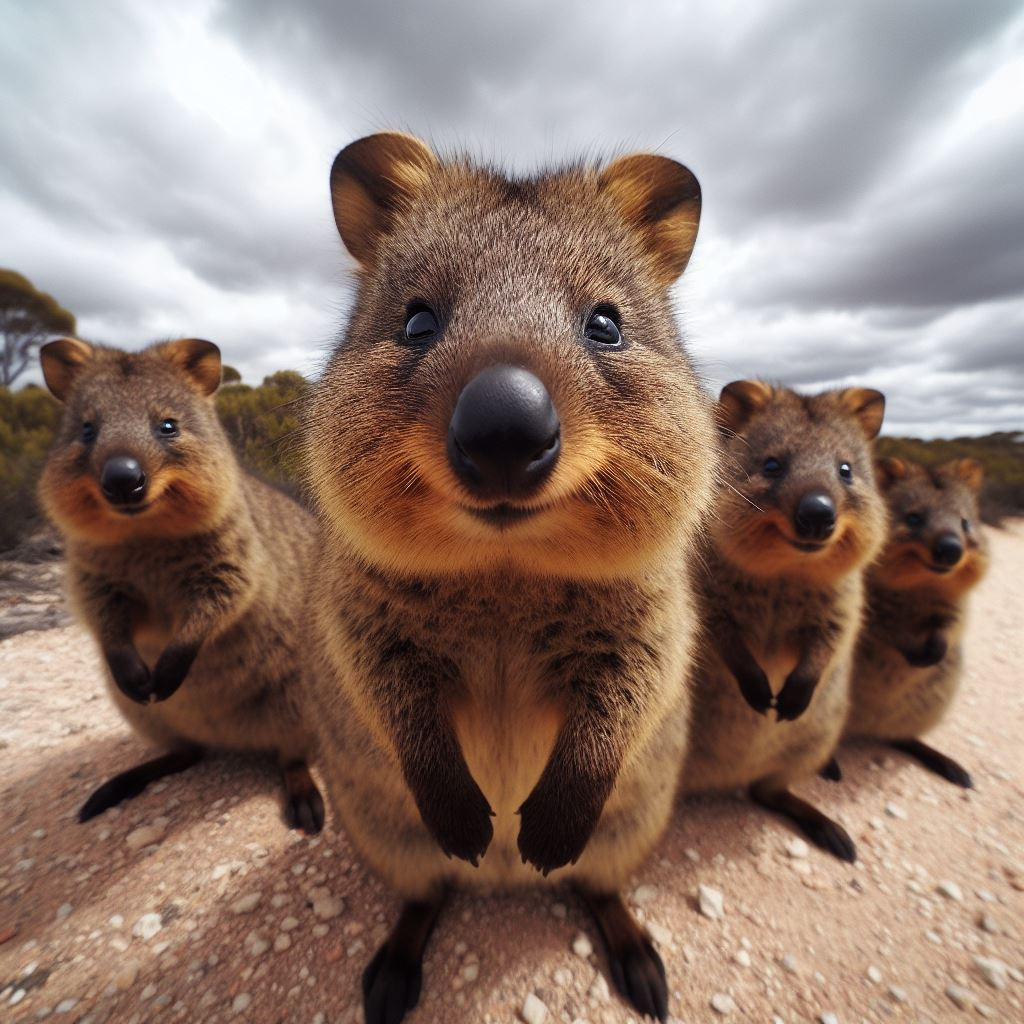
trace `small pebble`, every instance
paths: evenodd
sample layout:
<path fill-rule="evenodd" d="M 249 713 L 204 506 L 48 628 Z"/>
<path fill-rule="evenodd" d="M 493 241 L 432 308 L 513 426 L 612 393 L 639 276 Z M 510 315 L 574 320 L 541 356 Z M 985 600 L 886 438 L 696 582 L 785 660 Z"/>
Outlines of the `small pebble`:
<path fill-rule="evenodd" d="M 900 805 L 890 802 L 885 805 L 885 813 L 890 817 L 900 820 L 907 820 L 907 813 Z"/>
<path fill-rule="evenodd" d="M 162 924 L 161 915 L 157 913 L 147 913 L 138 919 L 132 929 L 132 934 L 136 937 L 147 940 L 156 935 L 162 928 Z"/>
<path fill-rule="evenodd" d="M 342 900 L 327 894 L 326 896 L 321 896 L 314 900 L 312 909 L 315 916 L 323 920 L 332 919 L 340 915 L 344 909 L 344 904 Z"/>
<path fill-rule="evenodd" d="M 59 1014 L 70 1012 L 76 1004 L 77 1000 L 73 998 L 67 998 L 58 1003 L 54 1011 Z"/>
<path fill-rule="evenodd" d="M 579 933 L 572 942 L 572 949 L 574 954 L 582 959 L 586 959 L 590 957 L 593 952 L 592 944 L 588 937 L 583 933 Z"/>
<path fill-rule="evenodd" d="M 937 887 L 937 892 L 946 898 L 956 902 L 962 901 L 963 897 L 961 889 L 955 882 L 948 880 L 942 880 Z"/>
<path fill-rule="evenodd" d="M 751 963 L 751 958 L 749 954 L 746 950 L 741 948 L 734 953 L 733 958 L 734 962 L 743 967 L 750 967 Z"/>
<path fill-rule="evenodd" d="M 881 982 L 883 977 L 881 970 L 877 967 L 871 964 L 867 969 L 866 973 L 869 980 L 874 983 L 877 984 Z"/>
<path fill-rule="evenodd" d="M 809 854 L 809 846 L 805 841 L 798 837 L 794 837 L 786 843 L 786 851 L 789 856 L 796 859 L 801 859 L 806 858 Z"/>
<path fill-rule="evenodd" d="M 529 1024 L 544 1024 L 548 1015 L 548 1008 L 535 994 L 531 992 L 525 998 L 521 1011 L 522 1020 Z"/>
<path fill-rule="evenodd" d="M 789 973 L 793 974 L 797 973 L 798 967 L 795 957 L 791 954 L 786 954 L 779 961 L 781 967 Z"/>
<path fill-rule="evenodd" d="M 234 998 L 232 1005 L 233 1012 L 240 1013 L 248 1009 L 252 1001 L 251 994 L 242 992 Z"/>
<path fill-rule="evenodd" d="M 1008 979 L 1008 970 L 1007 965 L 998 959 L 981 956 L 973 956 L 973 962 L 978 971 L 987 983 L 994 989 L 1003 990 L 1007 987 Z"/>
<path fill-rule="evenodd" d="M 61 921 L 67 918 L 72 913 L 73 909 L 72 905 L 69 903 L 64 903 L 56 910 L 56 920 Z"/>
<path fill-rule="evenodd" d="M 700 912 L 703 916 L 713 920 L 721 919 L 724 915 L 724 898 L 721 891 L 701 883 L 698 887 L 698 904 Z"/>
<path fill-rule="evenodd" d="M 282 952 L 288 949 L 292 944 L 291 938 L 285 933 L 279 933 L 275 938 L 273 947 L 276 952 Z"/>
<path fill-rule="evenodd" d="M 259 905 L 261 898 L 261 894 L 257 892 L 253 892 L 244 895 L 235 900 L 230 906 L 230 910 L 235 914 L 240 915 L 250 913 Z"/>
<path fill-rule="evenodd" d="M 721 1015 L 728 1015 L 736 1010 L 736 1004 L 733 998 L 729 995 L 725 993 L 716 993 L 711 997 L 710 1004 L 715 1012 Z"/>
<path fill-rule="evenodd" d="M 153 825 L 146 825 L 133 830 L 125 836 L 125 842 L 129 849 L 135 851 L 159 842 L 163 835 L 163 830 Z"/>
<path fill-rule="evenodd" d="M 644 906 L 655 901 L 658 897 L 658 891 L 656 887 L 652 885 L 641 885 L 634 890 L 632 897 L 632 902 L 638 906 Z"/>
<path fill-rule="evenodd" d="M 891 999 L 896 1002 L 901 1003 L 907 1002 L 908 997 L 906 991 L 902 988 L 898 986 L 889 986 L 888 990 L 888 994 Z"/>
<path fill-rule="evenodd" d="M 971 992 L 961 986 L 953 984 L 948 986 L 945 990 L 946 995 L 959 1009 L 969 1009 L 974 1003 L 974 998 Z"/>
<path fill-rule="evenodd" d="M 821 1024 L 839 1024 L 839 1019 L 835 1013 L 829 1012 L 825 1012 L 819 1015 L 818 1020 Z"/>

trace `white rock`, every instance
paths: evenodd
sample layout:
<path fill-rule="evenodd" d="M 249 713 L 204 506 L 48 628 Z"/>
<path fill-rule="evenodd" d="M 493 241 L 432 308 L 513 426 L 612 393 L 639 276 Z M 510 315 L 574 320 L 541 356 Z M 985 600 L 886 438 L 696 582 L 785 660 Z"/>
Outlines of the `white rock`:
<path fill-rule="evenodd" d="M 877 984 L 882 981 L 883 975 L 880 969 L 874 965 L 870 965 L 867 969 L 866 973 L 869 980 L 874 983 Z"/>
<path fill-rule="evenodd" d="M 323 920 L 333 919 L 341 914 L 344 909 L 344 904 L 341 899 L 328 895 L 321 895 L 314 900 L 312 909 L 315 916 Z"/>
<path fill-rule="evenodd" d="M 294 916 L 286 916 L 280 923 L 280 928 L 284 931 L 291 931 L 298 927 L 299 922 Z"/>
<path fill-rule="evenodd" d="M 163 835 L 163 830 L 154 825 L 145 825 L 134 829 L 125 836 L 125 844 L 134 851 L 159 842 Z"/>
<path fill-rule="evenodd" d="M 791 954 L 786 954 L 779 961 L 781 967 L 789 973 L 794 974 L 798 972 L 798 965 L 795 957 Z"/>
<path fill-rule="evenodd" d="M 138 919 L 133 927 L 132 932 L 133 935 L 144 940 L 148 940 L 157 934 L 162 928 L 162 922 L 160 914 L 156 913 L 147 913 Z"/>
<path fill-rule="evenodd" d="M 892 985 L 888 989 L 888 994 L 891 999 L 896 1002 L 901 1003 L 907 1002 L 908 997 L 906 992 L 902 987 Z"/>
<path fill-rule="evenodd" d="M 700 858 L 699 852 L 694 848 L 687 848 L 684 852 L 684 854 L 689 861 L 693 863 L 699 862 Z"/>
<path fill-rule="evenodd" d="M 729 995 L 725 993 L 716 993 L 711 997 L 710 1004 L 715 1012 L 721 1015 L 728 1015 L 736 1010 L 736 1004 L 733 998 Z"/>
<path fill-rule="evenodd" d="M 602 973 L 597 972 L 591 985 L 588 990 L 588 994 L 590 998 L 598 1002 L 607 1002 L 610 997 L 610 991 L 606 980 Z"/>
<path fill-rule="evenodd" d="M 655 901 L 658 897 L 658 888 L 652 885 L 640 885 L 634 891 L 632 895 L 632 902 L 638 906 L 644 906 Z"/>
<path fill-rule="evenodd" d="M 573 978 L 571 972 L 564 968 L 560 968 L 554 972 L 553 977 L 555 984 L 561 988 L 567 988 L 571 986 Z"/>
<path fill-rule="evenodd" d="M 974 1003 L 974 998 L 971 992 L 959 985 L 951 984 L 945 990 L 946 995 L 959 1009 L 969 1009 Z"/>
<path fill-rule="evenodd" d="M 991 987 L 1000 990 L 1006 989 L 1008 981 L 1008 968 L 1006 964 L 995 958 L 990 958 L 976 955 L 972 958 L 974 964 L 980 974 Z"/>
<path fill-rule="evenodd" d="M 67 998 L 58 1003 L 54 1011 L 59 1014 L 68 1013 L 73 1009 L 77 1002 L 77 1000 L 73 998 Z"/>
<path fill-rule="evenodd" d="M 724 898 L 721 891 L 701 883 L 698 887 L 698 906 L 702 915 L 713 920 L 721 919 L 724 914 Z"/>
<path fill-rule="evenodd" d="M 990 934 L 998 934 L 1000 929 L 996 919 L 988 913 L 984 913 L 981 917 L 979 923 L 982 930 Z"/>
<path fill-rule="evenodd" d="M 114 914 L 109 919 L 108 923 L 112 928 L 119 929 L 124 926 L 124 919 L 122 915 L 118 914 Z"/>
<path fill-rule="evenodd" d="M 799 859 L 806 858 L 809 853 L 809 846 L 805 841 L 798 837 L 792 837 L 786 844 L 786 852 L 790 857 Z"/>
<path fill-rule="evenodd" d="M 583 933 L 579 933 L 572 942 L 572 949 L 574 954 L 582 959 L 588 959 L 593 952 L 592 944 L 588 937 Z"/>
<path fill-rule="evenodd" d="M 471 962 L 463 966 L 461 973 L 463 979 L 469 983 L 475 982 L 478 978 L 479 974 L 479 962 Z"/>
<path fill-rule="evenodd" d="M 290 936 L 286 933 L 279 933 L 275 938 L 273 946 L 275 952 L 282 952 L 290 948 L 292 942 Z"/>
<path fill-rule="evenodd" d="M 937 887 L 937 891 L 944 897 L 953 901 L 960 902 L 963 898 L 962 890 L 955 882 L 948 880 L 942 880 Z"/>
<path fill-rule="evenodd" d="M 243 944 L 248 953 L 253 956 L 262 956 L 270 948 L 270 944 L 265 937 L 255 931 L 251 931 L 246 937 Z"/>
<path fill-rule="evenodd" d="M 233 1013 L 241 1013 L 248 1009 L 252 1001 L 251 994 L 243 992 L 237 995 L 233 1001 L 232 1006 Z"/>
<path fill-rule="evenodd" d="M 521 1011 L 521 1018 L 528 1024 L 544 1024 L 548 1015 L 548 1010 L 546 1006 L 535 994 L 531 992 L 525 998 Z"/>
<path fill-rule="evenodd" d="M 890 817 L 900 820 L 907 820 L 907 812 L 900 805 L 890 802 L 885 805 L 885 813 Z"/>
<path fill-rule="evenodd" d="M 244 895 L 236 899 L 230 906 L 230 910 L 235 914 L 240 915 L 250 913 L 259 905 L 261 899 L 261 895 L 258 891 Z"/>
<path fill-rule="evenodd" d="M 751 958 L 746 949 L 741 948 L 734 953 L 732 958 L 734 962 L 743 967 L 751 967 Z"/>
<path fill-rule="evenodd" d="M 821 1024 L 839 1024 L 839 1019 L 835 1013 L 829 1012 L 824 1012 L 819 1015 L 818 1020 Z"/>
<path fill-rule="evenodd" d="M 72 905 L 69 903 L 64 903 L 57 909 L 55 917 L 57 921 L 61 921 L 67 918 L 72 913 L 73 909 Z"/>
<path fill-rule="evenodd" d="M 19 988 L 13 993 L 7 1003 L 12 1006 L 18 1005 L 25 997 L 27 993 L 25 989 Z"/>

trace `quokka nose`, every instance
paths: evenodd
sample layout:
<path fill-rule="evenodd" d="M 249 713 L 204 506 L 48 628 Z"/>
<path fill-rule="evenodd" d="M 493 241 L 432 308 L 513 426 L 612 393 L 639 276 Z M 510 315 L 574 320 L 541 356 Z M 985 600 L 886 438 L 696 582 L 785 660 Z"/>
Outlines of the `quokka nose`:
<path fill-rule="evenodd" d="M 560 454 L 560 421 L 549 394 L 540 379 L 524 368 L 498 364 L 481 371 L 464 388 L 459 397 L 449 425 L 447 449 L 450 464 L 466 486 L 481 498 L 500 499 L 523 498 L 536 489 L 551 472 Z"/>
<path fill-rule="evenodd" d="M 827 539 L 835 529 L 836 521 L 836 509 L 833 501 L 828 494 L 818 491 L 812 491 L 802 496 L 797 505 L 794 516 L 794 526 L 797 533 L 801 538 L 818 541 Z"/>
<path fill-rule="evenodd" d="M 103 494 L 112 505 L 134 505 L 142 501 L 146 491 L 146 476 L 139 462 L 131 456 L 116 456 L 107 460 L 101 472 L 100 483 Z"/>
<path fill-rule="evenodd" d="M 947 533 L 939 536 L 935 541 L 932 548 L 932 557 L 935 563 L 942 566 L 951 567 L 957 564 L 963 556 L 963 547 L 959 538 L 954 533 Z"/>

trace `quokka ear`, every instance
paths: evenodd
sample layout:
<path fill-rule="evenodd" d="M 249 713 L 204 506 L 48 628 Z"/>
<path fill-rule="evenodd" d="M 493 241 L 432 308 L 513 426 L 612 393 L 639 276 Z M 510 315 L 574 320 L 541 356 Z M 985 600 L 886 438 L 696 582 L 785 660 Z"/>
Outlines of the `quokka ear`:
<path fill-rule="evenodd" d="M 61 402 L 65 401 L 75 379 L 84 366 L 93 358 L 94 348 L 86 342 L 75 338 L 66 337 L 49 342 L 40 348 L 40 362 L 45 382 L 51 394 Z"/>
<path fill-rule="evenodd" d="M 220 386 L 222 368 L 220 348 L 215 344 L 202 339 L 188 338 L 161 343 L 154 347 L 154 352 L 162 358 L 173 364 L 189 377 L 192 383 L 201 394 L 208 396 L 213 394 Z"/>
<path fill-rule="evenodd" d="M 886 491 L 898 482 L 906 478 L 909 472 L 908 464 L 903 460 L 897 457 L 882 457 L 875 460 L 875 475 L 877 484 L 881 490 Z"/>
<path fill-rule="evenodd" d="M 837 395 L 843 408 L 858 421 L 865 436 L 869 440 L 875 439 L 881 429 L 885 408 L 885 396 L 880 392 L 873 389 L 855 387 L 842 390 Z"/>
<path fill-rule="evenodd" d="M 962 458 L 953 461 L 942 468 L 951 470 L 954 476 L 964 482 L 975 495 L 980 494 L 984 481 L 984 468 L 980 462 L 971 458 Z"/>
<path fill-rule="evenodd" d="M 371 264 L 381 238 L 388 230 L 395 215 L 423 185 L 429 175 L 438 165 L 438 160 L 426 144 L 416 137 L 402 133 L 380 133 L 361 138 L 337 153 L 330 172 L 330 184 L 335 221 L 344 244 L 354 258 L 362 264 Z"/>
<path fill-rule="evenodd" d="M 615 161 L 600 174 L 601 185 L 611 196 L 625 220 L 639 233 L 650 256 L 659 285 L 666 288 L 684 271 L 694 247 L 701 214 L 701 188 L 695 175 L 685 166 L 669 158 L 652 154 L 641 153 L 625 156 Z"/>
<path fill-rule="evenodd" d="M 773 388 L 768 384 L 759 380 L 738 380 L 725 385 L 722 390 L 715 412 L 716 420 L 720 429 L 735 433 L 741 430 L 756 412 L 768 405 L 773 395 Z"/>

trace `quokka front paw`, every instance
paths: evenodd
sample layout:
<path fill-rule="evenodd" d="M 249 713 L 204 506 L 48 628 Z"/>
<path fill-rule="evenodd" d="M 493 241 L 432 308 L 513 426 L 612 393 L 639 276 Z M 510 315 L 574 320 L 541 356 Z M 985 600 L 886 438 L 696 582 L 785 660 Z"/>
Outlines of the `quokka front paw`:
<path fill-rule="evenodd" d="M 465 780 L 459 785 L 438 785 L 429 793 L 417 797 L 417 803 L 424 823 L 446 856 L 462 859 L 476 867 L 489 846 L 493 836 L 492 818 L 494 814 L 482 792 L 467 772 Z"/>
<path fill-rule="evenodd" d="M 164 650 L 157 661 L 153 674 L 153 696 L 158 701 L 163 701 L 171 697 L 185 680 L 198 652 L 195 647 L 171 645 Z"/>
<path fill-rule="evenodd" d="M 770 683 L 766 675 L 762 670 L 759 669 L 755 672 L 744 673 L 736 678 L 742 695 L 752 709 L 762 715 L 766 714 L 772 704 L 773 695 Z"/>
<path fill-rule="evenodd" d="M 819 679 L 800 674 L 794 671 L 787 678 L 776 699 L 776 708 L 778 721 L 792 721 L 801 716 L 807 709 L 812 699 Z"/>
<path fill-rule="evenodd" d="M 150 701 L 152 695 L 153 683 L 150 671 L 133 646 L 126 646 L 107 650 L 105 656 L 114 681 L 123 694 L 133 701 L 144 704 Z"/>
<path fill-rule="evenodd" d="M 946 655 L 948 647 L 947 641 L 941 632 L 935 631 L 929 633 L 923 645 L 920 647 L 902 651 L 905 659 L 911 667 L 929 667 L 940 663 Z"/>
<path fill-rule="evenodd" d="M 555 793 L 555 787 L 542 779 L 518 811 L 521 817 L 518 847 L 524 863 L 530 863 L 546 877 L 551 871 L 576 862 L 582 854 L 598 823 L 604 803 L 604 798 L 585 786 L 564 786 Z"/>

